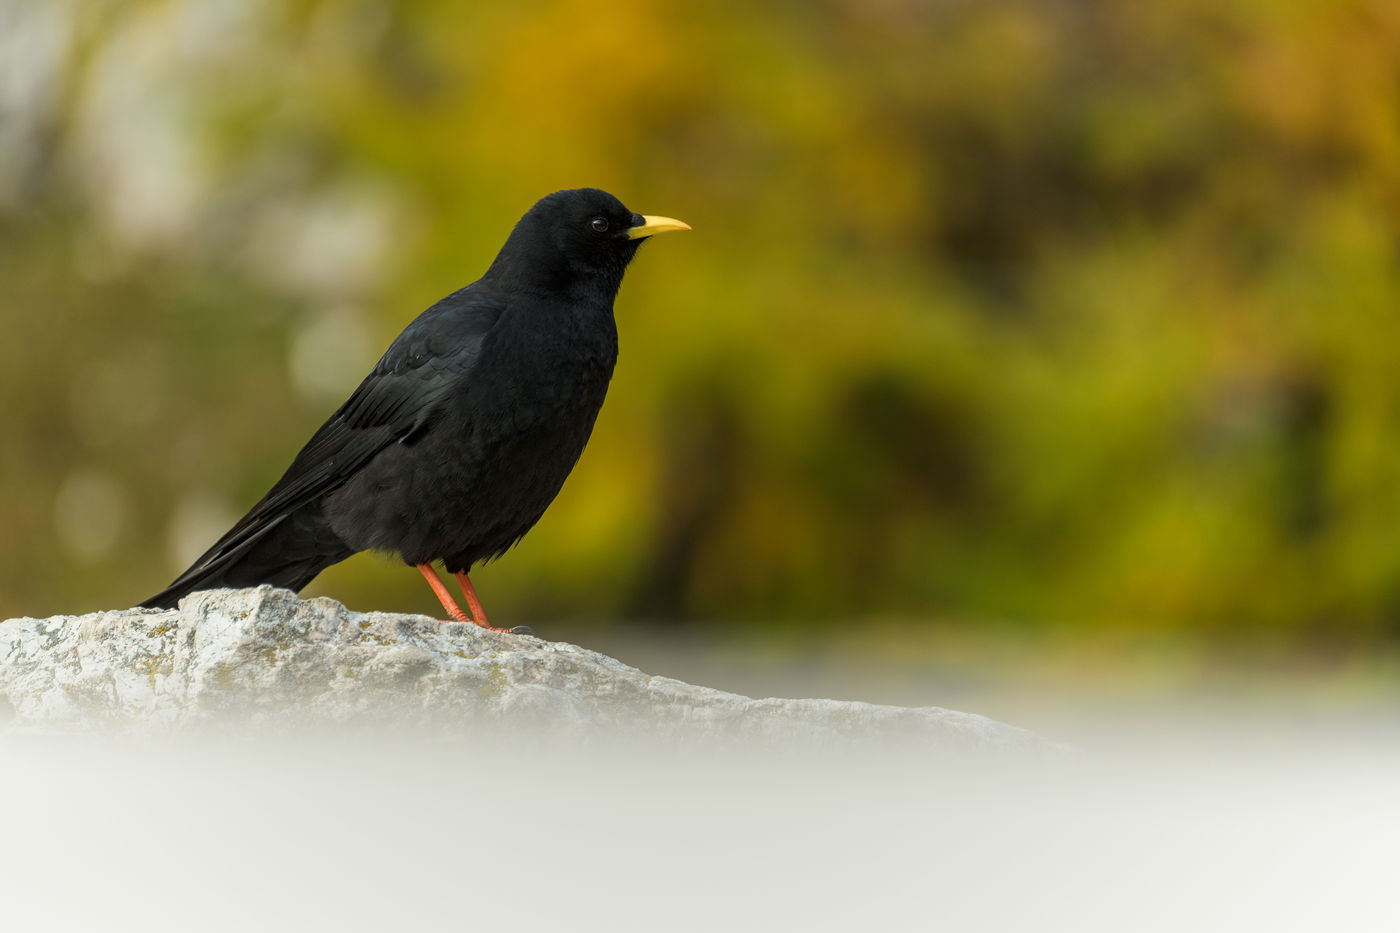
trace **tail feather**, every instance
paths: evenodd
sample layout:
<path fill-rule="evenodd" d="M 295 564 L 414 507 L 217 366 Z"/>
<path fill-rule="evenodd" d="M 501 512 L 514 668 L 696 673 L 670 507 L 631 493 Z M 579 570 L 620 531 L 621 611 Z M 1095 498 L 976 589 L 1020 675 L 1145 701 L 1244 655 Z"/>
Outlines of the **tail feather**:
<path fill-rule="evenodd" d="M 299 591 L 324 569 L 355 553 L 330 528 L 317 501 L 292 513 L 258 521 L 256 527 L 250 527 L 242 520 L 168 587 L 143 602 L 141 606 L 151 608 L 174 608 L 184 596 L 194 591 L 221 588 L 241 588 L 267 584 Z"/>

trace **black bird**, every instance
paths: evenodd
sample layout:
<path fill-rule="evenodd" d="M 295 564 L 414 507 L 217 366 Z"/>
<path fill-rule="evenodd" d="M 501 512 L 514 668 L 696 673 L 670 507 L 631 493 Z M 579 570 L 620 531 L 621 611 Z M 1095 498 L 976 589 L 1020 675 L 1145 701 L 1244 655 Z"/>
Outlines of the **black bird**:
<path fill-rule="evenodd" d="M 585 188 L 557 192 L 539 200 L 517 224 L 484 276 L 427 309 L 404 330 L 348 400 L 320 427 L 265 497 L 168 587 L 141 605 L 170 608 L 192 590 L 271 584 L 299 591 L 322 570 L 364 549 L 394 552 L 420 570 L 452 618 L 490 627 L 467 575 L 475 563 L 502 555 L 538 521 L 582 453 L 605 396 L 619 348 L 612 306 L 626 268 L 645 237 L 690 228 L 679 220 L 635 214 L 607 192 Z M 459 580 L 472 616 L 459 609 L 430 563 L 440 559 Z"/>

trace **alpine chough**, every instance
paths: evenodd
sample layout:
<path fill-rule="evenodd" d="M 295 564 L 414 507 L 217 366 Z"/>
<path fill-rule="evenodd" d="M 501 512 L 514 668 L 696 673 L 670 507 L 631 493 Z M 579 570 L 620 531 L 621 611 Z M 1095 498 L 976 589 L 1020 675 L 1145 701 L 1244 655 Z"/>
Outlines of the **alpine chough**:
<path fill-rule="evenodd" d="M 612 306 L 626 268 L 646 237 L 690 227 L 672 218 L 635 214 L 605 191 L 589 188 L 560 191 L 541 199 L 521 218 L 483 277 L 434 304 L 408 325 L 346 402 L 318 429 L 267 495 L 168 587 L 141 605 L 170 608 L 192 590 L 271 584 L 299 591 L 323 569 L 368 548 L 393 553 L 420 570 L 452 619 L 490 627 L 467 573 L 476 563 L 502 555 L 540 519 L 583 451 L 606 393 L 619 348 Z M 437 559 L 459 579 L 471 616 L 460 609 L 431 565 Z"/>

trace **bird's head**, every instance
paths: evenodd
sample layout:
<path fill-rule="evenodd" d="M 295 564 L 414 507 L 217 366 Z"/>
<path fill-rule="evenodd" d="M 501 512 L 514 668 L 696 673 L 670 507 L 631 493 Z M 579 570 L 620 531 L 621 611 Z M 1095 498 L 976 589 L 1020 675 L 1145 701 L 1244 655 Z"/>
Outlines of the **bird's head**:
<path fill-rule="evenodd" d="M 596 188 L 560 190 L 539 200 L 518 223 L 487 274 L 491 277 L 553 290 L 567 290 L 575 287 L 600 288 L 610 297 L 616 293 L 624 271 L 643 241 L 654 234 L 690 229 L 686 223 L 666 217 L 646 216 L 630 211 L 616 197 Z"/>

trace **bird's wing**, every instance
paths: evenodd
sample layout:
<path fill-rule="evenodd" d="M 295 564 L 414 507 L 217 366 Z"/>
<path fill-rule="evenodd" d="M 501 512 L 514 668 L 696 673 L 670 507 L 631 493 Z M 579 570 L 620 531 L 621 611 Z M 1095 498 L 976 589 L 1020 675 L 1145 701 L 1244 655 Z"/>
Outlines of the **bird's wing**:
<path fill-rule="evenodd" d="M 376 454 L 394 442 L 410 443 L 434 424 L 451 389 L 474 370 L 484 337 L 501 313 L 500 305 L 474 296 L 465 288 L 427 310 L 399 336 L 376 366 L 344 404 L 315 433 L 270 491 L 235 525 L 171 585 L 172 589 L 239 555 L 294 511 L 343 485 Z"/>

